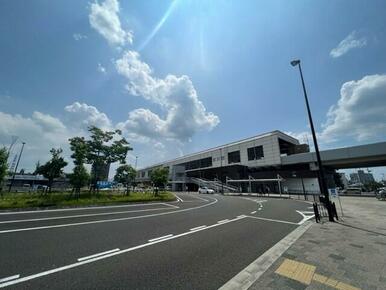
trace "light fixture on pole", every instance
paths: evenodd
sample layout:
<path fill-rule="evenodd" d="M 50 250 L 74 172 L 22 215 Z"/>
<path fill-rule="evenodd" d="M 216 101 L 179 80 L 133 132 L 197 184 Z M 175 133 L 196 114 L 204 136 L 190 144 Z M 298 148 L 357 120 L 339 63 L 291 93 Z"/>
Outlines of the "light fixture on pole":
<path fill-rule="evenodd" d="M 330 221 L 334 221 L 333 212 L 332 214 L 331 204 L 329 199 L 329 195 L 326 183 L 322 161 L 321 159 L 319 150 L 316 136 L 312 118 L 311 111 L 309 105 L 307 94 L 304 81 L 300 60 L 294 60 L 290 62 L 293 67 L 298 66 L 299 70 L 304 94 L 307 110 L 309 121 L 312 133 L 313 140 L 316 153 L 317 161 L 319 171 L 320 183 L 319 181 L 320 186 L 320 190 L 323 195 L 324 193 L 325 200 L 325 204 L 327 208 L 329 219 Z"/>

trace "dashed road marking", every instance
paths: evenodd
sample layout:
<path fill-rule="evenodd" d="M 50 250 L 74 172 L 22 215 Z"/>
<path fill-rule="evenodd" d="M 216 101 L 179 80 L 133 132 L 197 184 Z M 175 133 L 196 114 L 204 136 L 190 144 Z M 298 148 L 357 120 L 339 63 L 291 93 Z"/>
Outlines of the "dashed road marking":
<path fill-rule="evenodd" d="M 221 220 L 217 222 L 219 224 L 224 223 L 229 221 L 229 219 L 223 219 L 225 220 Z"/>
<path fill-rule="evenodd" d="M 15 275 L 3 278 L 0 279 L 0 283 L 6 282 L 9 281 L 16 279 L 17 279 L 21 276 L 18 274 L 16 275 Z"/>
<path fill-rule="evenodd" d="M 190 231 L 175 235 L 173 235 L 167 238 L 160 239 L 150 242 L 129 248 L 100 256 L 81 261 L 56 268 L 27 276 L 9 281 L 0 283 L 0 288 L 1 288 L 31 280 L 56 273 L 91 263 L 114 256 L 119 255 L 140 249 L 156 244 L 168 241 L 169 240 L 175 239 L 192 234 L 205 230 L 224 225 L 225 224 L 241 220 L 247 217 L 246 217 L 232 219 L 222 224 L 214 224 L 198 230 L 194 231 Z"/>
<path fill-rule="evenodd" d="M 151 239 L 147 240 L 150 242 L 153 242 L 158 240 L 162 240 L 166 238 L 172 237 L 173 235 L 174 234 L 169 234 L 167 235 Z"/>
<path fill-rule="evenodd" d="M 115 249 L 114 249 L 102 252 L 88 256 L 79 258 L 78 257 L 78 261 L 82 261 L 97 257 L 101 256 L 115 252 L 119 251 L 121 249 L 117 248 Z"/>
<path fill-rule="evenodd" d="M 256 212 L 257 211 L 252 211 L 251 214 L 255 214 Z"/>
<path fill-rule="evenodd" d="M 208 226 L 204 225 L 201 225 L 203 226 L 194 227 L 196 228 L 191 228 L 190 231 L 193 231 L 202 229 Z"/>

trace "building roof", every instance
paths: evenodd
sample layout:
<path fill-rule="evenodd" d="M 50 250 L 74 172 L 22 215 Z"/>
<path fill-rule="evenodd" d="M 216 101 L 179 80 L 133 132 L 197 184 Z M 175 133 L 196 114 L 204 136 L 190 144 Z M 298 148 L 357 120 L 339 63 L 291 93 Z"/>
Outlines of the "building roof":
<path fill-rule="evenodd" d="M 264 133 L 232 142 L 221 145 L 200 151 L 193 153 L 192 153 L 166 161 L 157 163 L 149 166 L 144 167 L 137 170 L 142 170 L 164 165 L 166 163 L 170 163 L 197 155 L 202 154 L 203 154 L 214 151 L 224 148 L 232 146 L 251 141 L 260 139 L 266 137 L 279 134 L 284 135 L 288 138 L 294 141 L 294 143 L 299 143 L 299 141 L 295 138 L 289 135 L 284 133 L 279 130 L 275 130 L 270 132 Z"/>

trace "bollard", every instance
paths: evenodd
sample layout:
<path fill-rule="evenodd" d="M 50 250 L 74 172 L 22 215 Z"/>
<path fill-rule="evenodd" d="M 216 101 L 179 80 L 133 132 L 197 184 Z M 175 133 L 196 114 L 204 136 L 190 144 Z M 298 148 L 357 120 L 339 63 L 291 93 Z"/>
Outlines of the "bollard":
<path fill-rule="evenodd" d="M 320 221 L 320 215 L 318 209 L 317 203 L 313 203 L 313 206 L 315 217 L 316 222 L 319 223 Z"/>
<path fill-rule="evenodd" d="M 333 214 L 337 220 L 339 220 L 336 208 L 335 202 L 332 202 L 332 208 Z"/>

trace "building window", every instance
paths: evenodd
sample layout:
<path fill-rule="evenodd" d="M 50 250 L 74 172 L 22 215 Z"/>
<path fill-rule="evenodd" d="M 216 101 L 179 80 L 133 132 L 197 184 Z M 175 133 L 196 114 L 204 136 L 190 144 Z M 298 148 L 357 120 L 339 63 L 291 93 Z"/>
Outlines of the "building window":
<path fill-rule="evenodd" d="M 263 146 L 257 146 L 255 147 L 249 148 L 247 149 L 248 153 L 248 160 L 256 160 L 260 159 L 264 157 Z"/>
<path fill-rule="evenodd" d="M 141 177 L 144 178 L 145 176 L 145 171 L 141 172 Z"/>
<path fill-rule="evenodd" d="M 232 152 L 229 152 L 228 155 L 228 164 L 235 163 L 239 163 L 240 161 L 240 151 L 236 151 Z"/>

